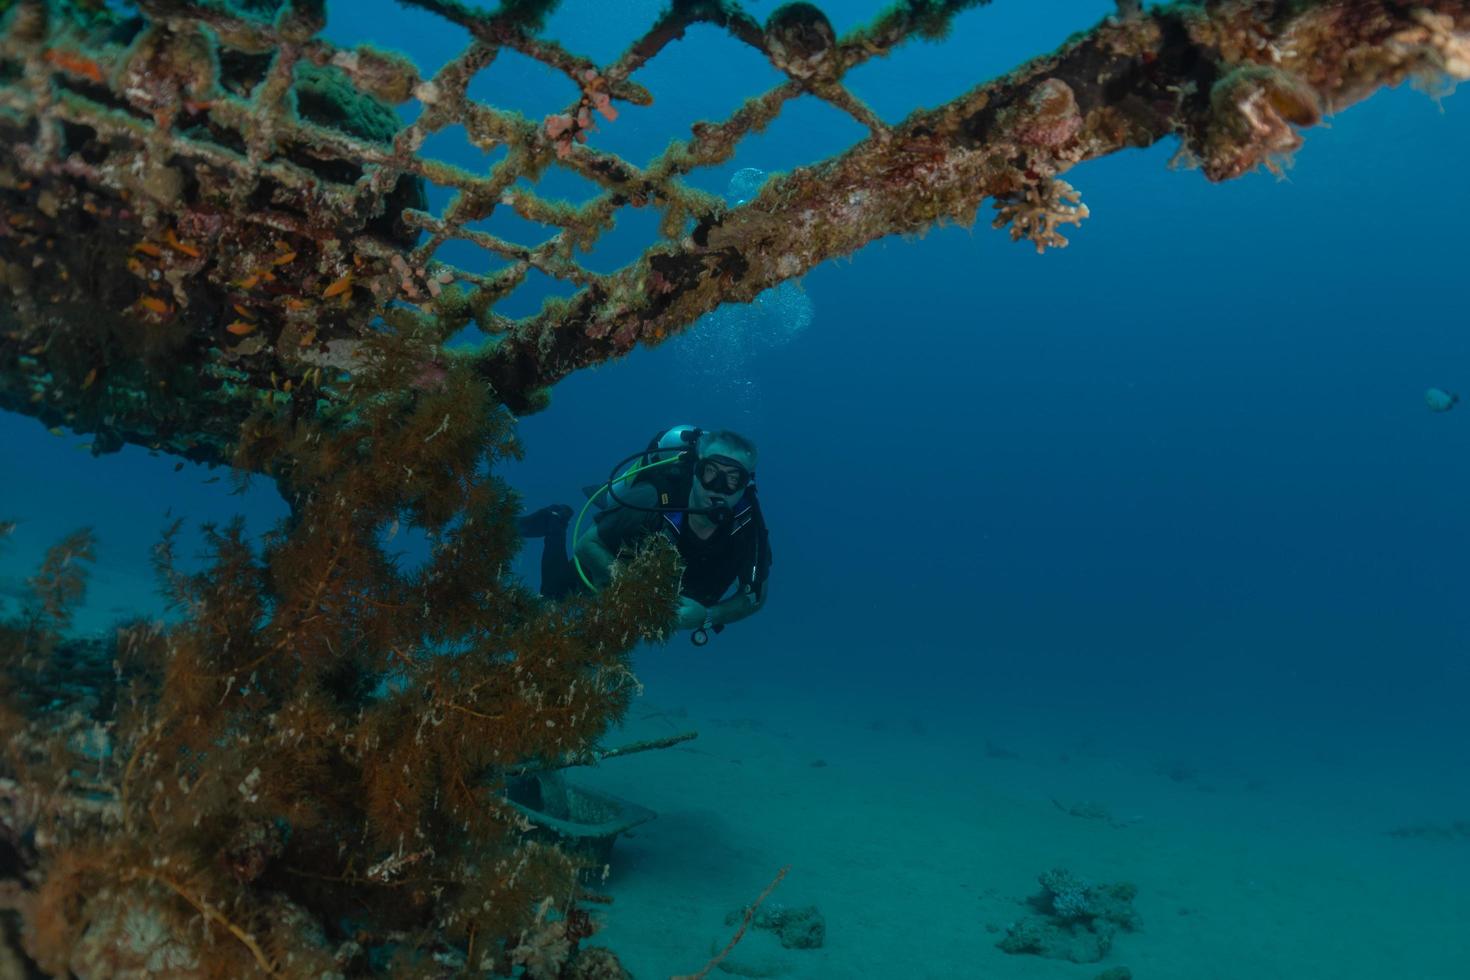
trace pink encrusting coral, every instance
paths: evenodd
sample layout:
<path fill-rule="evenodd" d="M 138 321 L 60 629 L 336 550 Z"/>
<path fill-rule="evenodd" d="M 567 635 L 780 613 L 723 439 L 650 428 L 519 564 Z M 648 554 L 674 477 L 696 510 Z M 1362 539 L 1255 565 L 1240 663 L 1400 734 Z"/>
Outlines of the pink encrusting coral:
<path fill-rule="evenodd" d="M 572 111 L 548 115 L 543 122 L 543 130 L 555 146 L 558 159 L 564 159 L 570 154 L 574 143 L 586 143 L 587 132 L 594 128 L 593 111 L 597 112 L 610 122 L 618 119 L 618 113 L 613 104 L 606 79 L 594 69 L 587 69 L 578 76 L 582 86 L 581 100 Z"/>
<path fill-rule="evenodd" d="M 1007 115 L 1012 135 L 1017 142 L 1030 147 L 1054 149 L 1060 147 L 1077 136 L 1083 129 L 1084 122 L 1071 87 L 1062 79 L 1050 78 L 1042 81 L 1029 93 L 1024 101 Z"/>

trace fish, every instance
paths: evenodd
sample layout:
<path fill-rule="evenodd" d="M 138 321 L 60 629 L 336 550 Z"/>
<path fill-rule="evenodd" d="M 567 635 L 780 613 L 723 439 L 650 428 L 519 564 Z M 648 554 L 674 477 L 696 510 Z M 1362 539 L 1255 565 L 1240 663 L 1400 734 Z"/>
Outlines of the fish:
<path fill-rule="evenodd" d="M 176 251 L 194 258 L 198 258 L 202 256 L 201 250 L 194 246 L 180 240 L 171 228 L 165 233 L 165 241 L 168 246 Z"/>
<path fill-rule="evenodd" d="M 1438 388 L 1430 388 L 1424 392 L 1425 403 L 1431 412 L 1440 413 L 1450 411 L 1459 400 L 1458 394 L 1450 393 Z"/>
<path fill-rule="evenodd" d="M 323 298 L 330 298 L 347 293 L 351 289 L 354 277 L 352 273 L 347 273 L 326 287 L 323 293 Z"/>
<path fill-rule="evenodd" d="M 44 54 L 44 59 L 69 73 L 96 83 L 104 83 L 105 76 L 101 66 L 97 62 L 75 53 L 50 48 Z"/>

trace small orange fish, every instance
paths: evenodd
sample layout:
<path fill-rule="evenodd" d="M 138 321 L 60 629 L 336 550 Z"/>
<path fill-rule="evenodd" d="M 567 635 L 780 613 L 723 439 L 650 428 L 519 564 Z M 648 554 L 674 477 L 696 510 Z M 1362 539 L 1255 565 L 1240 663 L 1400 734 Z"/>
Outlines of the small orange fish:
<path fill-rule="evenodd" d="M 308 347 L 314 342 L 317 332 L 315 329 L 311 329 L 300 338 L 299 345 L 301 347 Z"/>
<path fill-rule="evenodd" d="M 348 292 L 352 288 L 354 278 L 353 274 L 349 272 L 330 284 L 323 293 L 323 298 L 329 299 Z"/>
<path fill-rule="evenodd" d="M 249 318 L 254 315 L 249 310 L 238 303 L 236 303 L 232 305 L 234 310 L 242 317 Z"/>
<path fill-rule="evenodd" d="M 77 54 L 56 49 L 52 49 L 45 52 L 44 58 L 54 65 L 71 74 L 82 77 L 94 82 L 100 83 L 104 81 L 104 74 L 100 65 L 96 62 Z"/>
<path fill-rule="evenodd" d="M 143 241 L 138 243 L 133 246 L 133 250 L 153 257 L 162 257 L 162 251 L 158 246 L 150 242 Z"/>
<path fill-rule="evenodd" d="M 257 273 L 251 275 L 245 279 L 240 281 L 235 284 L 238 288 L 247 289 L 253 288 L 260 281 L 260 275 Z"/>
<path fill-rule="evenodd" d="M 279 266 L 288 264 L 297 258 L 297 252 L 291 251 L 275 257 L 272 261 L 272 265 Z"/>
<path fill-rule="evenodd" d="M 170 247 L 183 254 L 196 258 L 200 257 L 202 253 L 198 248 L 181 241 L 177 237 L 173 229 L 171 228 L 167 230 L 165 237 L 166 242 Z"/>
<path fill-rule="evenodd" d="M 82 390 L 88 390 L 96 380 L 98 375 L 98 368 L 94 366 L 87 374 L 81 386 Z"/>
<path fill-rule="evenodd" d="M 242 321 L 235 321 L 226 326 L 226 330 L 230 333 L 236 336 L 245 336 L 251 333 L 255 330 L 255 324 Z"/>
<path fill-rule="evenodd" d="M 307 309 L 307 303 L 303 300 L 297 297 L 289 297 L 284 300 L 284 304 L 289 312 L 298 312 Z"/>
<path fill-rule="evenodd" d="M 162 316 L 166 316 L 171 312 L 171 308 L 167 302 L 155 296 L 143 296 L 138 302 L 145 309 L 155 314 Z"/>

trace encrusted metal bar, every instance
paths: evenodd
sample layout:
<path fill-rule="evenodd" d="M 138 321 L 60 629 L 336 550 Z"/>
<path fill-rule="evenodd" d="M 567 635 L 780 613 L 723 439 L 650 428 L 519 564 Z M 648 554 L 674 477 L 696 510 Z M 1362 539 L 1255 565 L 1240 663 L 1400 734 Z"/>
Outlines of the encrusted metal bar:
<path fill-rule="evenodd" d="M 707 216 L 678 246 L 654 249 L 599 290 L 581 292 L 567 308 L 522 324 L 482 359 L 485 376 L 508 398 L 533 386 L 548 386 L 579 368 L 617 356 L 640 342 L 655 343 L 724 302 L 741 302 L 832 257 L 843 256 L 886 234 L 919 232 L 941 221 L 970 223 L 983 200 L 993 198 L 1039 248 L 1064 243 L 1055 226 L 1086 215 L 1056 178 L 1080 162 L 1175 136 L 1181 140 L 1180 158 L 1201 167 L 1210 180 L 1230 179 L 1258 166 L 1272 167 L 1301 144 L 1299 130 L 1375 91 L 1411 76 L 1470 78 L 1470 14 L 1465 3 L 1441 2 L 1409 9 L 1393 3 L 1266 4 L 1237 0 L 1200 6 L 1174 5 L 1139 16 L 1107 21 L 1058 50 L 935 110 L 915 114 L 894 130 L 868 139 L 841 157 L 773 179 L 756 199 L 736 209 Z"/>
<path fill-rule="evenodd" d="M 524 411 L 566 374 L 671 336 L 723 302 L 739 302 L 884 235 L 920 232 L 938 222 L 972 222 L 986 197 L 997 201 L 998 223 L 1041 249 L 1066 244 L 1059 228 L 1087 213 L 1061 175 L 1082 161 L 1177 136 L 1181 155 L 1215 181 L 1277 163 L 1322 116 L 1409 76 L 1470 78 L 1470 0 L 1276 0 L 1238 0 L 1144 8 L 1130 4 L 1054 52 L 896 125 L 886 125 L 841 83 L 849 69 L 914 38 L 939 38 L 954 15 L 980 0 L 904 0 L 871 24 L 840 39 L 815 5 L 784 4 L 762 23 L 725 0 L 678 0 L 612 64 L 602 68 L 536 33 L 553 3 L 524 0 L 484 14 L 449 0 L 412 0 L 414 5 L 467 29 L 467 48 L 427 80 L 405 59 L 370 47 L 340 49 L 321 38 L 321 2 L 143 0 L 134 19 L 78 2 L 17 0 L 0 29 L 0 229 L 0 405 L 92 433 L 98 451 L 129 441 L 213 461 L 227 460 L 242 421 L 260 411 L 329 416 L 359 368 L 359 345 L 378 330 L 415 329 L 443 338 L 472 322 L 492 336 L 471 358 L 503 404 Z M 629 76 L 699 23 L 713 25 L 763 52 L 786 79 L 719 121 L 701 122 L 652 163 L 638 166 L 591 144 L 599 126 L 617 126 L 617 104 L 652 100 Z M 803 95 L 825 100 L 866 127 L 870 135 L 845 153 L 774 178 L 755 199 L 735 208 L 684 183 L 686 174 L 731 160 L 741 141 Z M 539 121 L 468 98 L 469 84 L 505 47 L 544 63 L 578 85 L 577 101 Z M 638 259 L 610 276 L 590 273 L 579 262 L 627 207 L 657 209 L 661 231 Z M 425 138 L 459 124 L 475 146 L 509 151 L 483 173 L 421 155 Z M 579 290 L 519 322 L 494 312 L 534 268 Z M 472 226 L 504 208 L 556 232 L 536 246 L 510 241 Z M 563 166 L 601 189 L 578 207 L 547 198 L 534 189 L 544 172 Z M 448 241 L 469 242 L 508 267 L 489 275 L 445 266 L 436 256 Z M 427 184 L 456 192 L 441 214 L 427 212 Z M 422 112 L 407 125 L 393 108 L 417 101 Z"/>

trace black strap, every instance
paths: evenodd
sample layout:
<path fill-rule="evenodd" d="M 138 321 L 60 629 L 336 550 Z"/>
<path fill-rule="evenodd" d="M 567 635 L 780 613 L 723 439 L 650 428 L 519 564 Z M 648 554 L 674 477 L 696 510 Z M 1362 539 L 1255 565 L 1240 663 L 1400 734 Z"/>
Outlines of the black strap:
<path fill-rule="evenodd" d="M 768 530 L 759 504 L 754 485 L 749 488 L 750 505 L 753 511 L 752 519 L 755 525 L 756 541 L 756 556 L 752 576 L 751 589 L 759 596 L 769 575 L 769 570 L 772 560 Z"/>

